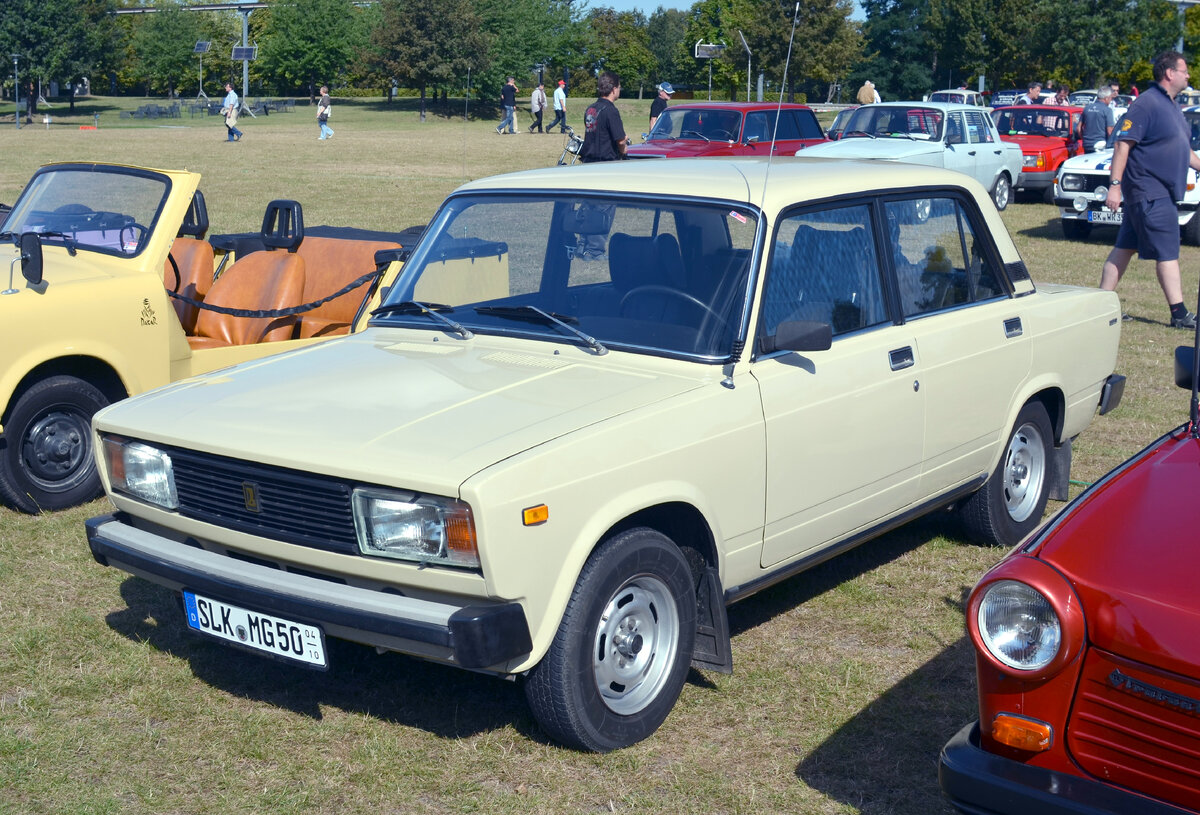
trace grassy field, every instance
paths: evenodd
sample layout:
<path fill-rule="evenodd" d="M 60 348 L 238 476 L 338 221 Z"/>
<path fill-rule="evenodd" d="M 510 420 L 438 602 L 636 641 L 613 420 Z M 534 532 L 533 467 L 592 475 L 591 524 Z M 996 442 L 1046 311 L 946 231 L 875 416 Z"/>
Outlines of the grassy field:
<path fill-rule="evenodd" d="M 168 592 L 91 561 L 81 524 L 110 506 L 104 500 L 61 514 L 31 518 L 0 509 L 0 813 L 704 813 L 865 813 L 913 815 L 948 812 L 935 781 L 938 749 L 975 711 L 973 658 L 963 636 L 963 600 L 979 575 L 1004 553 L 963 543 L 949 518 L 935 516 L 902 529 L 730 608 L 735 672 L 730 677 L 693 673 L 675 710 L 653 739 L 605 757 L 575 753 L 548 742 L 531 719 L 519 685 L 331 641 L 331 671 L 314 673 L 261 660 L 185 634 L 180 607 Z M 217 117 L 151 121 L 118 119 L 116 102 L 81 105 L 78 119 L 0 130 L 0 202 L 12 203 L 36 166 L 55 160 L 108 160 L 201 171 L 214 232 L 255 230 L 268 200 L 293 197 L 305 206 L 305 221 L 393 229 L 427 221 L 444 195 L 468 178 L 554 163 L 563 147 L 561 135 L 496 136 L 496 118 L 431 115 L 423 124 L 411 106 L 335 102 L 334 139 L 318 143 L 314 108 L 247 121 L 242 142 L 228 145 Z M 1134 320 L 1124 325 L 1118 370 L 1130 377 L 1122 408 L 1096 420 L 1075 445 L 1074 478 L 1089 482 L 1186 417 L 1187 395 L 1171 385 L 1171 350 L 1191 335 L 1172 330 L 1150 264 L 1133 265 L 1120 293 Z M 1095 284 L 1112 232 L 1082 243 L 1063 240 L 1053 206 L 1017 202 L 1003 215 L 1036 281 Z M 1200 249 L 1184 248 L 1185 292 L 1195 293 Z M 621 102 L 629 131 L 646 119 L 649 100 Z M 79 131 L 98 111 L 100 130 Z M 574 100 L 571 123 L 578 124 L 582 100 Z"/>

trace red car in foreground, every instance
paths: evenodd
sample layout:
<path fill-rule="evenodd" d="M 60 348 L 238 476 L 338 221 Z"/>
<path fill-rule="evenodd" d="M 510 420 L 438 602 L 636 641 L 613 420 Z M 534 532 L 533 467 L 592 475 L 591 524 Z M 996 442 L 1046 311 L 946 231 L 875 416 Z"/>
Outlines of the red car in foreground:
<path fill-rule="evenodd" d="M 1200 813 L 1200 539 L 1200 422 L 1194 388 L 1190 421 L 1162 437 L 1091 486 L 1038 533 L 988 572 L 973 590 L 967 606 L 967 630 L 976 651 L 980 719 L 957 734 L 943 749 L 939 770 L 941 786 L 955 807 L 966 813 L 1147 813 Z M 1193 389 L 1196 351 L 1185 347 L 1176 350 L 1176 384 Z"/>
<path fill-rule="evenodd" d="M 628 147 L 628 158 L 678 158 L 682 157 L 794 155 L 797 150 L 827 140 L 814 112 L 807 105 L 770 102 L 691 102 L 671 106 L 659 117 L 644 143 Z"/>
<path fill-rule="evenodd" d="M 1021 145 L 1023 156 L 1022 172 L 1014 184 L 1015 190 L 1040 193 L 1048 203 L 1053 201 L 1053 185 L 1058 169 L 1067 158 L 1085 152 L 1081 138 L 1081 107 L 1045 105 L 1014 105 L 995 111 L 994 117 L 1001 139 Z"/>

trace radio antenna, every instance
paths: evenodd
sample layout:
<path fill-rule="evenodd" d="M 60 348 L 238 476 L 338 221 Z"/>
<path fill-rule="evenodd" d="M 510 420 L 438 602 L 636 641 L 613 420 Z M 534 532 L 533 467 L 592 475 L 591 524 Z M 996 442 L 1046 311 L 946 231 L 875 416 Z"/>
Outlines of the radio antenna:
<path fill-rule="evenodd" d="M 785 64 L 783 79 L 781 86 L 768 157 L 767 167 L 764 176 L 762 191 L 760 198 L 760 208 L 764 205 L 767 180 L 769 176 L 774 154 L 779 121 L 781 116 L 783 97 L 787 86 L 787 79 L 795 32 L 798 21 L 800 2 L 797 0 L 794 7 L 793 22 L 789 39 L 789 44 Z"/>

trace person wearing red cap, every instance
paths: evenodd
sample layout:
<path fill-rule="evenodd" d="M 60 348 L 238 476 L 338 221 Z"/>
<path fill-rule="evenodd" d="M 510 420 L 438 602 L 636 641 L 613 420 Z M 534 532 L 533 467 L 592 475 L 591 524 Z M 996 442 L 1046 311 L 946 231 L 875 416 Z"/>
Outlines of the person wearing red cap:
<path fill-rule="evenodd" d="M 565 134 L 567 125 L 566 120 L 566 103 L 565 80 L 558 80 L 557 87 L 553 94 L 553 103 L 555 114 L 555 118 L 547 127 L 545 132 L 550 133 L 556 125 L 560 125 L 560 133 Z"/>

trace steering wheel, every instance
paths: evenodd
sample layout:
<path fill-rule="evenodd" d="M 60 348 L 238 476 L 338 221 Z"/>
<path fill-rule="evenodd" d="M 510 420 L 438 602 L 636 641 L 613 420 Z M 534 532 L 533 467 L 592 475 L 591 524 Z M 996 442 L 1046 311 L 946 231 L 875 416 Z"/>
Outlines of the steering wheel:
<path fill-rule="evenodd" d="M 723 325 L 727 324 L 727 320 L 706 303 L 687 292 L 664 285 L 651 284 L 636 287 L 627 292 L 620 301 L 619 312 L 623 313 L 628 301 L 636 296 L 656 295 L 666 295 L 680 299 L 701 309 L 710 317 Z"/>

